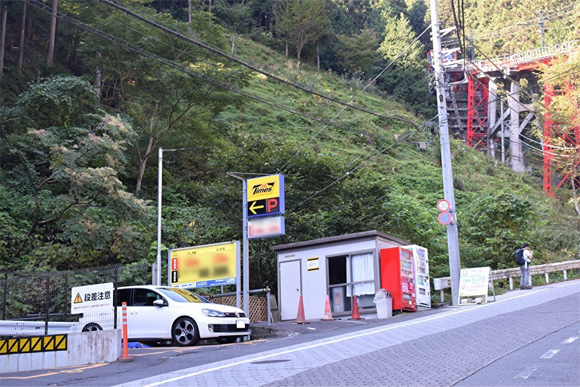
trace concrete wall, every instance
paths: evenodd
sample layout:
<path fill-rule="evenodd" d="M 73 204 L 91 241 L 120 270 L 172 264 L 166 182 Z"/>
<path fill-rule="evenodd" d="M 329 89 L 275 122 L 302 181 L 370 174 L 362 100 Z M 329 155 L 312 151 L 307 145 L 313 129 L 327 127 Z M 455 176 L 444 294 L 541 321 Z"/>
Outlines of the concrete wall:
<path fill-rule="evenodd" d="M 17 372 L 81 365 L 103 363 L 116 361 L 122 355 L 122 331 L 119 329 L 115 330 L 111 330 L 77 333 L 68 334 L 66 351 L 55 351 L 31 353 L 14 354 L 0 355 L 0 373 Z"/>

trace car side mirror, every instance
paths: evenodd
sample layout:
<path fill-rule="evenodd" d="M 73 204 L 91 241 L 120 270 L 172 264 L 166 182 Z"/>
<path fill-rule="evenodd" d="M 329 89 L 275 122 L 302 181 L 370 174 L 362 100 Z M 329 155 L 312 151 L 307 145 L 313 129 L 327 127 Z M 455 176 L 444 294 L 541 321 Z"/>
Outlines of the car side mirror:
<path fill-rule="evenodd" d="M 158 299 L 154 301 L 153 300 L 153 305 L 159 307 L 167 306 L 167 303 L 162 299 Z"/>

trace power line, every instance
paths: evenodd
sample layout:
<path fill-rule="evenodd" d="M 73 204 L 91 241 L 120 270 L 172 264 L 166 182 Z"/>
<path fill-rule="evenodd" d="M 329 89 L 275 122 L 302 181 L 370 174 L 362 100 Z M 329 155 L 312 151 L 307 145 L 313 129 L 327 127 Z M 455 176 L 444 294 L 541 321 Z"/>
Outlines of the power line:
<path fill-rule="evenodd" d="M 371 80 L 367 83 L 363 89 L 355 96 L 350 100 L 353 102 L 371 85 L 380 77 L 409 49 L 430 29 L 430 25 L 418 36 L 414 40 L 410 45 L 406 48 Z M 431 74 L 428 75 L 420 79 L 416 82 L 410 85 L 396 93 L 387 97 L 385 101 L 391 100 L 392 99 L 406 91 L 423 82 L 432 78 Z M 326 121 L 325 125 L 319 132 L 312 136 L 309 142 L 329 126 L 347 107 L 342 107 L 344 108 L 340 111 L 328 121 Z M 168 47 L 173 48 L 174 47 L 154 36 L 151 38 Z M 142 32 L 132 28 L 128 23 L 125 27 L 135 32 L 140 33 Z M 333 125 L 346 130 L 350 129 L 338 124 Z M 186 49 L 178 51 L 181 54 L 186 54 Z M 315 119 L 315 117 L 311 117 L 303 114 L 302 115 L 308 118 Z M 283 169 L 291 160 L 280 168 Z M 294 155 L 296 155 L 305 147 L 303 147 Z M 321 120 L 318 120 L 318 122 L 325 123 Z"/>
<path fill-rule="evenodd" d="M 525 108 L 525 105 L 513 96 L 515 94 L 522 93 L 526 95 L 533 101 L 538 103 L 538 100 L 524 90 L 520 90 L 514 93 L 508 93 L 506 89 L 501 88 L 505 91 L 506 96 L 510 98 L 520 106 Z M 508 75 L 488 57 L 473 43 L 473 47 L 479 52 L 494 66 L 496 70 L 502 74 L 504 78 L 509 80 L 513 83 L 516 83 L 516 81 Z M 469 60 L 469 63 L 474 67 L 489 80 L 493 82 L 492 76 L 490 76 L 475 64 L 473 61 Z M 558 127 L 553 124 L 548 124 L 558 132 Z M 478 79 L 475 79 L 481 86 L 487 89 Z M 515 111 L 512 107 L 511 108 L 508 103 L 508 109 Z M 567 72 L 563 72 L 558 75 L 558 77 L 566 73 Z M 549 111 L 551 110 L 547 107 L 544 107 Z M 557 79 L 554 77 L 550 79 Z"/>
<path fill-rule="evenodd" d="M 308 89 L 282 78 L 260 69 L 246 62 L 242 61 L 206 44 L 186 36 L 170 28 L 166 27 L 135 12 L 112 1 L 106 0 L 96 0 L 99 2 L 121 11 L 167 33 L 186 41 L 227 59 L 233 62 L 241 65 L 255 72 L 257 72 L 277 81 L 295 88 L 309 94 L 315 95 L 346 107 L 366 113 L 386 120 L 391 119 L 398 120 L 412 125 L 416 125 L 410 120 L 396 116 L 390 116 L 382 115 L 366 109 L 344 102 L 323 94 Z"/>
<path fill-rule="evenodd" d="M 519 29 L 522 27 L 517 24 L 525 23 L 526 24 L 532 24 L 532 22 L 536 22 L 542 19 L 551 18 L 551 17 L 560 15 L 572 10 L 574 5 L 570 5 L 552 13 L 547 14 L 543 16 L 519 22 L 515 25 L 508 26 L 495 31 L 489 32 L 490 33 L 475 36 L 475 38 L 479 40 L 483 40 L 488 39 L 496 35 L 501 36 L 500 34 L 505 33 L 505 31 L 509 31 Z"/>
<path fill-rule="evenodd" d="M 428 31 L 431 27 L 428 27 L 420 34 L 406 47 L 377 75 L 370 81 L 367 84 L 352 100 L 353 101 L 357 99 L 364 91 L 384 73 L 405 53 L 417 42 L 419 41 L 420 37 Z M 323 131 L 327 127 L 325 126 L 316 133 L 304 144 L 295 153 L 278 171 L 284 170 L 284 169 L 304 148 L 307 145 Z M 331 122 L 337 118 L 341 114 L 345 111 L 346 107 L 343 107 L 333 118 L 332 116 Z M 412 125 L 419 131 L 417 125 L 411 122 Z"/>
<path fill-rule="evenodd" d="M 216 80 L 204 74 L 198 74 L 181 65 L 136 46 L 118 37 L 97 29 L 65 15 L 58 13 L 56 17 L 77 26 L 88 32 L 119 46 L 127 49 L 147 58 L 152 59 L 162 64 L 182 72 L 219 87 L 222 89 L 235 93 L 247 98 L 288 112 L 308 119 L 314 121 L 329 125 L 332 123 L 319 118 L 303 113 L 281 104 L 272 102 L 243 91 L 226 82 Z M 53 13 L 50 9 L 39 7 L 38 5 L 46 6 L 36 0 L 29 0 L 29 4 L 37 9 L 48 14 Z M 331 124 L 342 129 L 350 129 L 339 124 Z"/>
<path fill-rule="evenodd" d="M 296 207 L 301 207 L 305 203 L 317 196 L 342 180 L 346 178 L 353 172 L 365 165 L 373 159 L 377 157 L 404 140 L 405 140 L 412 135 L 417 133 L 417 131 L 410 131 L 401 138 L 397 140 L 392 144 L 381 150 L 378 154 L 374 155 L 366 160 L 362 163 L 344 173 L 342 176 L 336 179 L 332 182 L 323 188 L 319 190 L 303 201 L 299 203 Z"/>
<path fill-rule="evenodd" d="M 136 47 L 118 37 L 108 34 L 93 27 L 88 26 L 77 20 L 61 14 L 57 14 L 58 18 L 77 26 L 88 32 L 129 50 L 137 53 L 142 56 L 155 60 L 162 64 L 169 66 L 173 68 L 211 83 L 215 85 L 240 94 L 247 97 L 257 99 L 240 91 L 229 85 L 225 85 L 208 77 L 193 73 L 179 65 L 144 50 Z M 404 137 L 389 146 L 359 165 L 347 172 L 345 176 L 354 171 L 360 168 L 374 158 L 383 153 L 399 142 L 407 138 L 406 134 Z M 51 10 L 37 0 L 29 0 L 30 4 L 35 8 L 43 12 L 51 14 Z M 303 114 L 291 111 L 307 118 L 312 118 Z M 328 187 L 310 197 L 309 200 L 323 191 Z M 280 108 L 282 107 L 268 103 L 270 105 Z M 266 102 L 258 98 L 258 102 Z M 332 184 L 336 184 L 337 181 Z"/>
<path fill-rule="evenodd" d="M 316 192 L 306 199 L 298 204 L 296 207 L 299 207 L 320 194 L 347 177 L 352 173 L 361 168 L 377 157 L 383 154 L 388 150 L 402 142 L 411 136 L 419 132 L 416 131 L 412 131 L 407 133 L 400 138 L 394 141 L 393 143 L 386 147 L 376 154 L 369 157 L 365 160 L 354 167 L 345 172 L 345 173 L 323 188 Z M 433 121 L 437 118 L 437 114 L 435 116 L 421 125 L 424 128 L 429 122 Z"/>

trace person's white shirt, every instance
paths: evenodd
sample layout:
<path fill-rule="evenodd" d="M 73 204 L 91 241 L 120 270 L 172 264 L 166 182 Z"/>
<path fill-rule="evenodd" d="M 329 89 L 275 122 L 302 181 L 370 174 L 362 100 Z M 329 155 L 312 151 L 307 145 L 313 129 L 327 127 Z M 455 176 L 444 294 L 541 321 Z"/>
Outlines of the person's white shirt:
<path fill-rule="evenodd" d="M 524 249 L 523 252 L 523 256 L 525 263 L 525 267 L 527 267 L 529 262 L 531 262 L 532 252 L 528 249 Z"/>

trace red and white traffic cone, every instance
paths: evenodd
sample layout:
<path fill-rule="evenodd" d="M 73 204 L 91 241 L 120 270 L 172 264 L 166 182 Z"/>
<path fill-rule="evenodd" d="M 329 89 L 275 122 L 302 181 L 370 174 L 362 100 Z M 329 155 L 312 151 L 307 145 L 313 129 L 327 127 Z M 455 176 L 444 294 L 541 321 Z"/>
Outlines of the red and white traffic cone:
<path fill-rule="evenodd" d="M 325 308 L 324 317 L 320 320 L 323 321 L 330 321 L 334 320 L 332 316 L 329 299 L 329 298 L 328 294 L 326 297 L 326 301 Z"/>
<path fill-rule="evenodd" d="M 123 342 L 123 355 L 116 360 L 119 362 L 132 362 L 134 359 L 128 355 L 128 340 L 127 317 L 127 306 L 126 302 L 122 302 L 122 320 Z"/>
<path fill-rule="evenodd" d="M 304 296 L 300 295 L 299 302 L 297 317 L 295 322 L 299 324 L 307 324 L 306 319 L 305 321 L 305 316 L 303 302 L 303 297 Z"/>
<path fill-rule="evenodd" d="M 353 295 L 353 303 L 352 318 L 351 316 L 350 320 L 358 320 L 365 319 L 360 317 L 357 299 L 356 295 Z"/>

